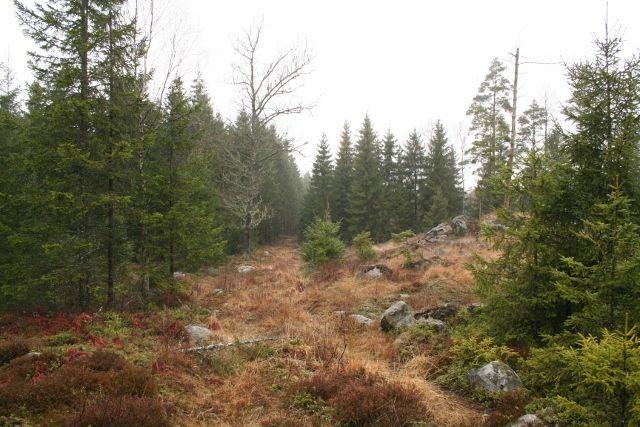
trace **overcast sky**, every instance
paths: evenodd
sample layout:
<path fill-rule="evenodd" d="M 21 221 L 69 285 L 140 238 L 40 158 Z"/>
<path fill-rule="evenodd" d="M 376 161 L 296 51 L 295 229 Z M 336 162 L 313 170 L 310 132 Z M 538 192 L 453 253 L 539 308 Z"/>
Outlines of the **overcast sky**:
<path fill-rule="evenodd" d="M 427 139 L 435 119 L 442 119 L 452 141 L 459 145 L 458 127 L 465 119 L 465 113 L 494 56 L 509 62 L 509 54 L 519 45 L 523 61 L 554 62 L 572 62 L 592 55 L 594 36 L 603 34 L 607 4 L 606 0 L 466 1 L 265 1 L 158 0 L 161 5 L 165 34 L 179 30 L 185 58 L 180 71 L 189 79 L 199 69 L 208 84 L 215 109 L 230 121 L 239 109 L 237 88 L 230 84 L 235 57 L 231 43 L 253 24 L 263 21 L 264 58 L 295 44 L 306 45 L 314 53 L 313 70 L 300 93 L 304 99 L 317 104 L 311 113 L 282 120 L 277 125 L 297 142 L 309 142 L 297 160 L 302 171 L 310 170 L 316 144 L 325 131 L 335 152 L 342 124 L 347 120 L 355 133 L 368 113 L 379 135 L 390 129 L 402 143 L 414 127 Z M 524 64 L 520 78 L 520 110 L 534 97 L 543 100 L 545 93 L 556 110 L 568 95 L 563 66 Z M 30 79 L 26 66 L 26 51 L 30 46 L 18 27 L 11 0 L 0 0 L 0 58 L 14 69 L 20 83 Z M 640 46 L 640 0 L 609 0 L 609 23 L 622 31 L 628 53 L 637 53 Z M 155 57 L 159 64 L 166 54 L 159 48 Z M 513 64 L 507 63 L 510 79 Z"/>

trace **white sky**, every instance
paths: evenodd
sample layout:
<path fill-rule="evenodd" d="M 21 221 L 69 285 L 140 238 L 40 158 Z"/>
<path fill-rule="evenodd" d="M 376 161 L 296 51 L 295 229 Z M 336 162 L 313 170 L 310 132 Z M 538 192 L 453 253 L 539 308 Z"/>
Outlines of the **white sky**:
<path fill-rule="evenodd" d="M 310 170 L 316 144 L 325 131 L 335 152 L 343 122 L 348 120 L 355 134 L 367 112 L 380 135 L 390 128 L 402 143 L 414 127 L 427 139 L 432 125 L 438 117 L 444 122 L 451 140 L 459 144 L 456 129 L 465 119 L 465 113 L 494 55 L 506 61 L 517 44 L 524 61 L 569 62 L 592 56 L 594 35 L 603 35 L 607 1 L 603 0 L 469 1 L 365 1 L 235 0 L 222 2 L 207 0 L 157 0 L 162 6 L 162 20 L 167 34 L 178 28 L 185 57 L 181 71 L 189 79 L 198 68 L 206 79 L 215 109 L 230 121 L 239 109 L 237 88 L 230 84 L 234 57 L 232 42 L 254 23 L 264 21 L 264 58 L 295 43 L 306 44 L 314 54 L 313 70 L 300 94 L 305 100 L 318 103 L 311 113 L 283 119 L 277 125 L 298 143 L 309 141 L 297 159 L 302 172 Z M 568 96 L 563 67 L 556 65 L 525 65 L 521 67 L 519 110 L 523 110 L 532 97 L 543 98 L 545 93 L 556 111 Z M 30 46 L 17 25 L 11 0 L 0 0 L 0 59 L 14 68 L 19 82 L 29 81 L 26 53 Z M 609 0 L 609 26 L 617 26 L 623 33 L 628 53 L 637 53 L 640 46 L 640 0 Z M 159 47 L 155 59 L 161 64 L 165 53 Z M 509 62 L 509 78 L 513 68 Z"/>

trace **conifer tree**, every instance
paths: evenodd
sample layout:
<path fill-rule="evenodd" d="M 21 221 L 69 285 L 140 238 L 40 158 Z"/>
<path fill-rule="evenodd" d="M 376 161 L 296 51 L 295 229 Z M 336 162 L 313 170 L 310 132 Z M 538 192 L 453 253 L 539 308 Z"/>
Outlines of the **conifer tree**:
<path fill-rule="evenodd" d="M 122 207 L 128 200 L 122 192 L 123 169 L 128 153 L 126 108 L 130 103 L 130 74 L 126 62 L 135 59 L 139 51 L 134 41 L 135 27 L 133 21 L 124 18 L 125 1 L 113 0 L 94 3 L 88 0 L 37 2 L 32 9 L 16 1 L 18 18 L 39 49 L 32 53 L 32 69 L 40 85 L 39 94 L 45 102 L 40 104 L 45 110 L 38 125 L 48 134 L 48 142 L 39 134 L 32 154 L 48 159 L 45 164 L 33 159 L 40 169 L 35 171 L 43 180 L 43 190 L 53 196 L 47 204 L 51 212 L 46 216 L 53 240 L 46 245 L 50 250 L 52 269 L 49 273 L 53 281 L 65 286 L 74 283 L 77 303 L 86 306 L 94 289 L 103 282 L 107 281 L 107 303 L 113 303 L 113 287 L 122 257 L 118 257 L 116 245 L 123 232 L 118 229 Z"/>
<path fill-rule="evenodd" d="M 438 121 L 434 126 L 433 133 L 429 143 L 425 164 L 425 182 L 423 194 L 425 208 L 428 213 L 424 225 L 429 228 L 460 213 L 462 206 L 462 194 L 460 174 L 453 148 L 449 143 L 442 123 Z"/>
<path fill-rule="evenodd" d="M 401 208 L 401 221 L 403 229 L 410 229 L 416 232 L 422 229 L 422 225 L 424 204 L 426 160 L 424 147 L 418 133 L 414 130 L 409 136 L 401 156 L 402 198 L 404 202 Z"/>
<path fill-rule="evenodd" d="M 636 56 L 626 60 L 621 57 L 622 41 L 619 37 L 610 37 L 607 31 L 603 40 L 596 40 L 596 52 L 594 60 L 581 62 L 568 67 L 569 82 L 572 89 L 572 95 L 564 110 L 565 115 L 576 131 L 569 134 L 566 143 L 566 149 L 571 159 L 571 163 L 576 172 L 572 180 L 572 186 L 567 195 L 580 209 L 575 210 L 579 217 L 590 211 L 591 206 L 606 201 L 610 187 L 618 181 L 625 196 L 632 198 L 637 209 L 640 205 L 639 181 L 640 177 L 638 156 L 640 133 L 640 59 Z"/>
<path fill-rule="evenodd" d="M 323 134 L 315 157 L 309 189 L 305 197 L 304 207 L 304 211 L 302 219 L 301 229 L 305 229 L 316 218 L 325 218 L 331 211 L 330 202 L 331 202 L 333 183 L 333 167 L 327 137 Z"/>
<path fill-rule="evenodd" d="M 355 148 L 354 161 L 354 173 L 349 200 L 348 217 L 349 234 L 353 236 L 363 231 L 370 231 L 374 240 L 382 239 L 381 220 L 383 182 L 380 170 L 381 159 L 376 135 L 372 127 L 370 119 L 367 115 L 359 132 L 359 137 Z"/>
<path fill-rule="evenodd" d="M 389 238 L 392 232 L 400 231 L 398 206 L 401 204 L 400 195 L 399 180 L 398 149 L 396 139 L 389 129 L 383 140 L 383 149 L 381 173 L 383 182 L 382 221 L 382 233 L 385 239 Z"/>
<path fill-rule="evenodd" d="M 470 130 L 474 139 L 471 146 L 467 152 L 469 162 L 478 166 L 477 174 L 479 178 L 476 191 L 481 203 L 481 213 L 488 211 L 502 201 L 503 189 L 502 180 L 503 168 L 506 163 L 507 147 L 510 138 L 507 116 L 511 109 L 510 100 L 510 81 L 504 76 L 505 66 L 497 59 L 493 59 L 488 72 L 467 112 L 467 116 L 471 117 L 471 125 Z"/>
<path fill-rule="evenodd" d="M 353 150 L 349 126 L 345 121 L 340 139 L 340 143 L 335 164 L 333 194 L 331 210 L 333 220 L 342 224 L 340 231 L 341 235 L 344 239 L 348 239 L 349 233 L 347 223 L 349 201 L 353 176 Z"/>

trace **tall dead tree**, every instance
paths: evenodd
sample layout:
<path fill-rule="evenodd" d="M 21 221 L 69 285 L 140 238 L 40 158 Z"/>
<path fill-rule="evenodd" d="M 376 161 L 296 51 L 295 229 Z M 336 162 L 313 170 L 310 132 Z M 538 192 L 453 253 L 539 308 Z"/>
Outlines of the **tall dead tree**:
<path fill-rule="evenodd" d="M 511 122 L 510 151 L 509 149 L 508 164 L 507 191 L 505 192 L 504 207 L 508 209 L 510 204 L 510 195 L 511 181 L 514 170 L 515 154 L 516 146 L 517 102 L 518 81 L 519 73 L 519 57 L 520 59 L 519 47 L 517 47 L 514 56 L 515 63 L 514 70 L 514 76 L 512 93 L 513 97 L 512 101 Z"/>
<path fill-rule="evenodd" d="M 227 210 L 236 220 L 243 233 L 245 252 L 250 253 L 254 231 L 269 215 L 269 207 L 264 204 L 262 196 L 263 185 L 270 159 L 275 155 L 272 140 L 273 130 L 268 129 L 276 118 L 286 115 L 297 114 L 310 109 L 311 105 L 295 100 L 293 96 L 301 81 L 309 72 L 311 58 L 306 50 L 295 47 L 286 50 L 267 62 L 261 62 L 259 52 L 261 46 L 262 24 L 250 29 L 234 46 L 239 61 L 234 67 L 233 83 L 240 88 L 242 108 L 248 122 L 248 132 L 241 138 L 237 138 L 223 150 L 224 169 L 222 173 L 223 202 Z M 287 150 L 286 146 L 275 149 Z"/>

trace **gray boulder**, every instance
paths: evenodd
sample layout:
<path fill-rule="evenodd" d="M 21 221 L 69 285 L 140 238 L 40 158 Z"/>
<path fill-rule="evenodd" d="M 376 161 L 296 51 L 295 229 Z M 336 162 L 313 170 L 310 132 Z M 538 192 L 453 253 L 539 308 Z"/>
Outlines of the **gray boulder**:
<path fill-rule="evenodd" d="M 441 320 L 429 317 L 427 318 L 421 318 L 417 320 L 418 325 L 419 324 L 424 324 L 429 326 L 433 328 L 435 331 L 440 332 L 444 332 L 446 328 L 446 327 L 445 323 Z"/>
<path fill-rule="evenodd" d="M 521 389 L 523 386 L 522 382 L 514 370 L 504 363 L 499 361 L 493 361 L 479 368 L 473 369 L 467 373 L 467 379 L 472 385 L 485 391 L 490 393 L 497 392 L 509 392 Z"/>
<path fill-rule="evenodd" d="M 426 237 L 430 238 L 434 238 L 446 236 L 451 234 L 453 231 L 452 227 L 448 224 L 446 223 L 442 223 L 432 228 L 432 229 L 426 232 Z"/>
<path fill-rule="evenodd" d="M 200 344 L 205 343 L 211 339 L 215 334 L 209 329 L 203 326 L 194 324 L 191 324 L 187 326 L 186 325 L 185 329 L 191 342 L 195 344 Z"/>
<path fill-rule="evenodd" d="M 186 278 L 186 274 L 182 272 L 176 271 L 174 272 L 173 273 L 173 278 L 176 280 L 182 280 Z"/>
<path fill-rule="evenodd" d="M 378 269 L 377 267 L 370 270 L 363 274 L 363 277 L 370 279 L 378 279 L 382 277 L 383 275 L 379 268 Z"/>
<path fill-rule="evenodd" d="M 388 277 L 392 274 L 392 270 L 384 264 L 375 264 L 373 265 L 368 265 L 361 268 L 359 275 L 366 278 L 377 279 L 383 276 Z"/>
<path fill-rule="evenodd" d="M 519 418 L 515 421 L 509 424 L 508 427 L 541 427 L 545 425 L 543 421 L 535 414 L 525 414 Z"/>
<path fill-rule="evenodd" d="M 374 320 L 362 315 L 358 314 L 351 314 L 350 316 L 349 314 L 349 318 L 353 320 L 354 322 L 367 327 L 372 326 L 374 322 Z"/>
<path fill-rule="evenodd" d="M 451 220 L 451 226 L 454 233 L 459 236 L 466 235 L 468 232 L 467 218 L 463 215 L 458 215 Z"/>
<path fill-rule="evenodd" d="M 218 274 L 218 269 L 214 267 L 210 267 L 207 269 L 207 273 L 212 276 L 214 276 Z"/>
<path fill-rule="evenodd" d="M 237 269 L 238 273 L 242 275 L 246 275 L 254 271 L 255 269 L 255 267 L 250 265 L 241 265 L 237 267 Z"/>
<path fill-rule="evenodd" d="M 395 329 L 402 329 L 410 326 L 416 322 L 411 308 L 403 301 L 398 301 L 394 303 L 383 313 L 380 324 L 383 331 L 389 331 Z"/>

